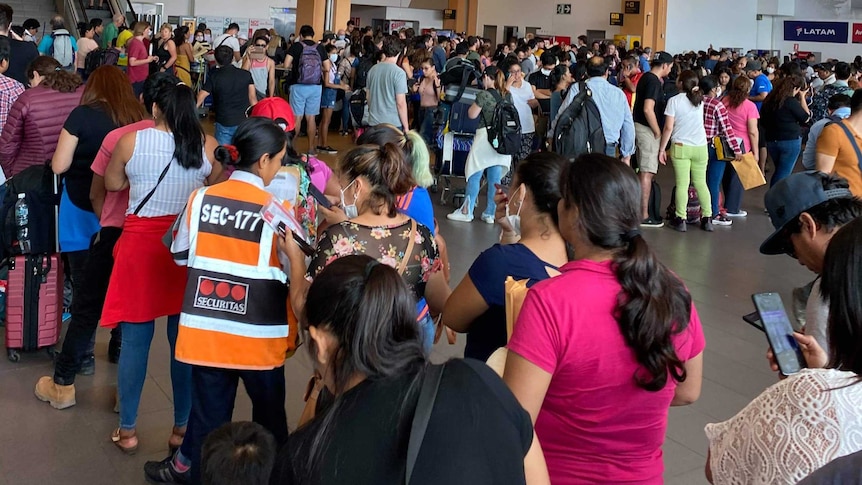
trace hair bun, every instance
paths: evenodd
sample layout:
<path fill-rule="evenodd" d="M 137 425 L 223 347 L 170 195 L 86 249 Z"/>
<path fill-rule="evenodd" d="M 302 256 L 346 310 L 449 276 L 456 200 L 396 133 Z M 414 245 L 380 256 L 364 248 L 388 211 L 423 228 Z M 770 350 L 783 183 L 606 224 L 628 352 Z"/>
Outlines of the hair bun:
<path fill-rule="evenodd" d="M 224 164 L 229 165 L 236 165 L 239 159 L 239 152 L 235 145 L 227 144 L 225 145 L 221 145 L 217 147 L 214 153 L 217 160 Z"/>

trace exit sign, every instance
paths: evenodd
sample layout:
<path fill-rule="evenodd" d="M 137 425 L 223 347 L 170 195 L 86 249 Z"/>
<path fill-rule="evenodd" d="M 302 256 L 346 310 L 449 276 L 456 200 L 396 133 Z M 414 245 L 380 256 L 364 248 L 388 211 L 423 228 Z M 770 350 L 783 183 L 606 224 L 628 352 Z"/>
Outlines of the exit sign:
<path fill-rule="evenodd" d="M 570 15 L 572 12 L 572 8 L 571 4 L 557 4 L 556 7 L 556 13 L 559 15 Z"/>
<path fill-rule="evenodd" d="M 625 1 L 624 8 L 624 14 L 640 14 L 641 2 L 636 0 Z"/>

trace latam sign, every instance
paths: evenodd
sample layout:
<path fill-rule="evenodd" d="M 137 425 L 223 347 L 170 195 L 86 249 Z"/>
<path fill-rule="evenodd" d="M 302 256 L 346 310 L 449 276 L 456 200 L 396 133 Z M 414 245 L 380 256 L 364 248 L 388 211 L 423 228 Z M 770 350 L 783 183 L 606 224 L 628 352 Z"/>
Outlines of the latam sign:
<path fill-rule="evenodd" d="M 854 23 L 852 26 L 853 29 L 852 34 L 852 43 L 862 43 L 862 23 Z"/>
<path fill-rule="evenodd" d="M 849 35 L 849 25 L 845 22 L 814 22 L 806 21 L 786 20 L 784 23 L 784 40 L 794 42 L 812 42 L 835 43 L 847 43 Z"/>

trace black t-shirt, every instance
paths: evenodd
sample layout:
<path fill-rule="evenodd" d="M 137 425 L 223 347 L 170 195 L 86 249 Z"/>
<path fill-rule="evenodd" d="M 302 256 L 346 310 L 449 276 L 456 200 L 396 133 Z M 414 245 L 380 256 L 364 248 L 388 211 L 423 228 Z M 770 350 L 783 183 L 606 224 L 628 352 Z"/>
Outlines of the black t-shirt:
<path fill-rule="evenodd" d="M 451 360 L 446 366 L 411 481 L 415 485 L 463 484 L 478 485 L 525 484 L 523 460 L 532 443 L 533 430 L 529 416 L 498 376 L 482 362 L 468 360 Z M 366 380 L 347 392 L 330 425 L 326 447 L 321 460 L 308 483 L 358 485 L 398 484 L 404 482 L 409 435 L 421 385 L 418 380 L 411 389 L 415 373 L 374 381 Z M 286 447 L 277 458 L 270 484 L 286 485 L 298 483 L 295 464 L 304 463 L 308 440 L 312 439 L 320 423 L 318 419 L 291 435 Z"/>
<path fill-rule="evenodd" d="M 551 90 L 550 73 L 546 76 L 541 70 L 533 73 L 528 77 L 528 82 L 538 90 L 543 89 Z M 550 99 L 537 99 L 543 113 L 550 113 Z"/>
<path fill-rule="evenodd" d="M 663 128 L 664 122 L 665 98 L 662 81 L 653 72 L 647 72 L 642 76 L 637 85 L 635 103 L 633 109 L 633 121 L 649 127 L 649 124 L 644 113 L 644 100 L 651 99 L 655 101 L 655 106 L 654 111 L 660 128 Z"/>
<path fill-rule="evenodd" d="M 14 79 L 22 83 L 25 87 L 29 87 L 29 81 L 26 75 L 26 69 L 30 62 L 39 56 L 39 53 L 36 44 L 33 42 L 15 40 L 10 37 L 10 62 L 9 67 L 5 75 Z"/>
<path fill-rule="evenodd" d="M 62 128 L 79 139 L 74 153 L 71 167 L 63 176 L 63 181 L 67 193 L 71 201 L 80 209 L 89 211 L 93 210 L 89 197 L 93 173 L 90 166 L 98 153 L 102 143 L 107 134 L 117 128 L 110 116 L 102 110 L 88 106 L 78 106 L 70 114 Z"/>
<path fill-rule="evenodd" d="M 246 117 L 246 111 L 249 106 L 249 86 L 254 84 L 250 72 L 233 66 L 231 63 L 215 70 L 207 79 L 203 87 L 204 91 L 213 94 L 213 106 L 216 116 L 216 122 L 224 126 L 232 127 L 240 124 Z"/>
<path fill-rule="evenodd" d="M 801 134 L 800 126 L 806 122 L 810 116 L 803 109 L 798 99 L 794 97 L 788 97 L 780 108 L 775 109 L 770 105 L 764 104 L 761 111 L 761 119 L 763 131 L 762 135 L 767 142 L 773 141 L 792 140 L 799 138 Z"/>
<path fill-rule="evenodd" d="M 298 78 L 301 55 L 305 46 L 311 46 L 315 44 L 315 42 L 311 40 L 302 40 L 302 41 L 292 43 L 286 54 L 292 57 L 292 66 L 289 79 L 289 84 L 295 84 Z M 321 59 L 321 67 L 324 60 L 328 58 L 326 51 L 322 43 L 317 43 L 317 49 Z M 322 78 L 321 81 L 317 84 L 322 84 Z"/>

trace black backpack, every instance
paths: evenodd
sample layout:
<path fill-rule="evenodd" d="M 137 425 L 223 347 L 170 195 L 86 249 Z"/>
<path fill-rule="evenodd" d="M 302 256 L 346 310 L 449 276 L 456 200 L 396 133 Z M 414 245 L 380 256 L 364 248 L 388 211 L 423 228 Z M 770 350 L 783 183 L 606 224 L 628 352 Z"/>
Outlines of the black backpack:
<path fill-rule="evenodd" d="M 362 59 L 359 64 L 356 68 L 356 72 L 354 78 L 354 89 L 363 89 L 367 87 L 367 81 L 368 73 L 370 70 L 376 63 L 373 58 L 367 57 Z"/>
<path fill-rule="evenodd" d="M 579 91 L 569 106 L 561 114 L 558 119 L 553 136 L 553 147 L 555 152 L 572 161 L 580 155 L 587 153 L 604 153 L 606 146 L 599 110 L 592 98 L 592 92 L 585 82 L 579 82 Z"/>
<path fill-rule="evenodd" d="M 55 178 L 49 162 L 43 165 L 31 166 L 14 175 L 6 183 L 7 187 L 5 195 L 0 203 L 0 236 L 3 256 L 21 254 L 17 237 L 17 230 L 15 216 L 15 204 L 18 199 L 18 194 L 23 193 L 29 209 L 29 224 L 28 224 L 31 254 L 56 252 L 56 210 L 60 204 L 55 187 Z"/>
<path fill-rule="evenodd" d="M 105 49 L 97 48 L 88 53 L 85 59 L 85 66 L 84 68 L 85 74 L 89 76 L 95 70 L 104 65 L 116 65 L 119 58 L 119 51 L 114 48 Z"/>
<path fill-rule="evenodd" d="M 506 155 L 517 156 L 521 148 L 521 126 L 518 112 L 509 95 L 505 97 L 501 96 L 497 90 L 491 89 L 490 94 L 496 99 L 497 103 L 491 123 L 484 119 L 483 113 L 483 121 L 487 131 L 488 141 L 499 154 Z"/>

